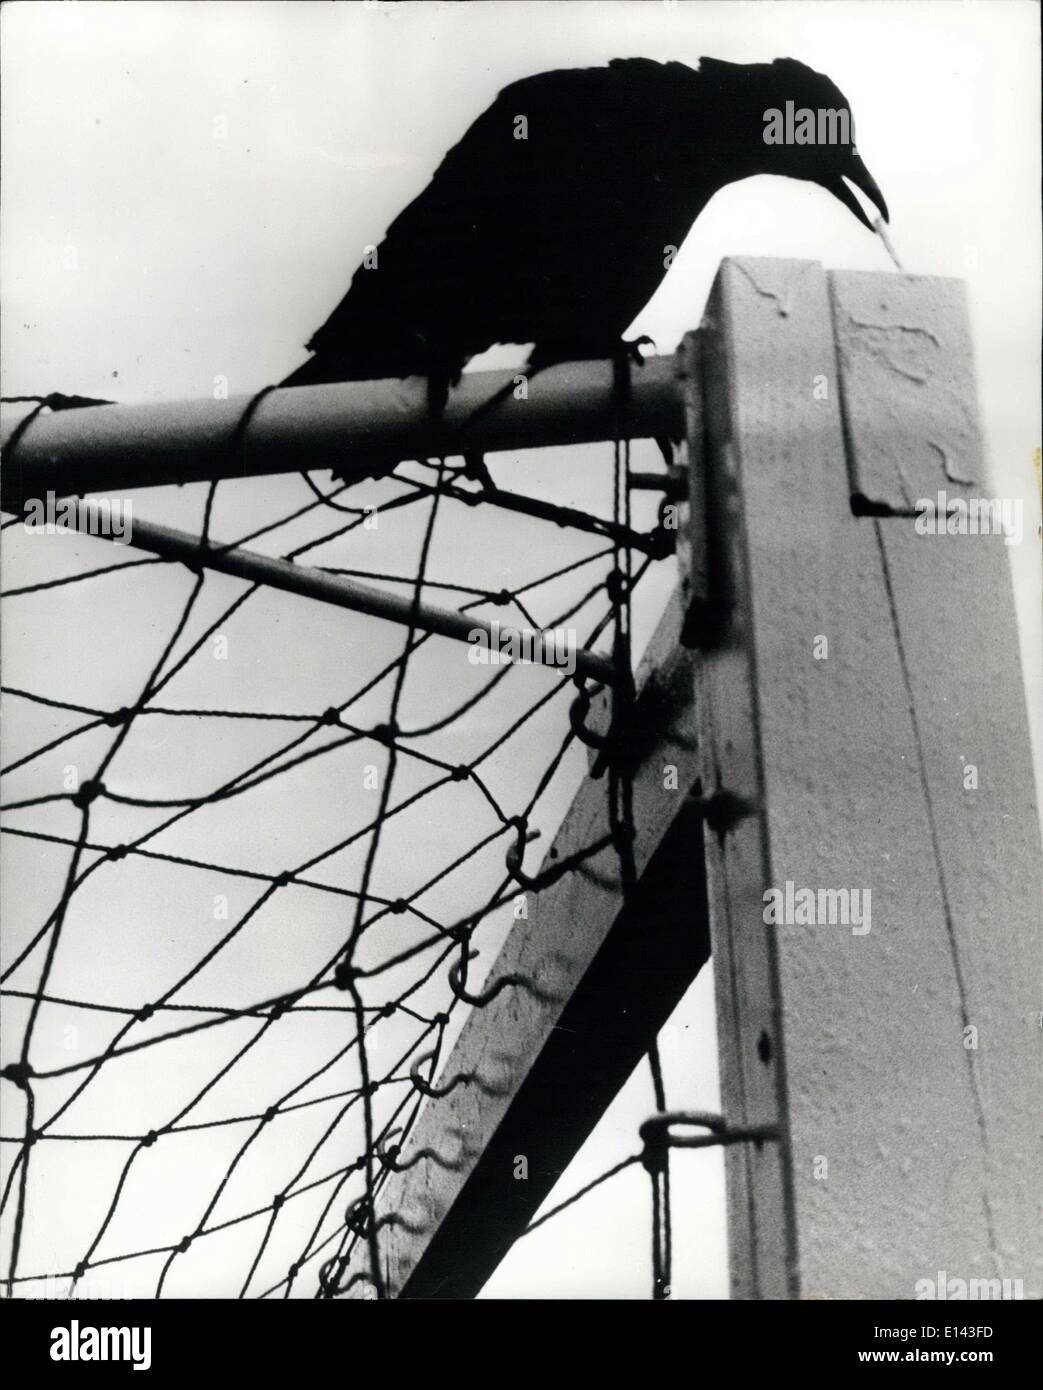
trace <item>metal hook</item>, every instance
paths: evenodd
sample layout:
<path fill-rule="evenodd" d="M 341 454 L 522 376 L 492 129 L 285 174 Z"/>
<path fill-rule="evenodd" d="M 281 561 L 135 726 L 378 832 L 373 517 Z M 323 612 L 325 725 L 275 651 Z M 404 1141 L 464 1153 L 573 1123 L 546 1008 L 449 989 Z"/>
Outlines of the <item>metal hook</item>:
<path fill-rule="evenodd" d="M 455 996 L 463 1002 L 479 1008 L 486 1006 L 506 988 L 530 986 L 530 982 L 525 977 L 513 973 L 501 977 L 481 994 L 473 994 L 468 992 L 462 980 L 466 967 L 467 960 L 476 957 L 479 952 L 465 948 L 461 951 L 462 959 L 451 967 L 448 973 L 449 984 Z"/>
<path fill-rule="evenodd" d="M 525 847 L 528 842 L 539 838 L 539 831 L 529 831 L 524 817 L 515 819 L 516 835 L 515 843 L 507 850 L 505 860 L 507 871 L 516 882 L 528 891 L 537 893 L 559 880 L 571 865 L 566 860 L 547 868 L 542 874 L 531 876 L 524 871 L 522 864 Z"/>
<path fill-rule="evenodd" d="M 378 1160 L 384 1168 L 392 1172 L 400 1171 L 411 1164 L 399 1164 L 398 1157 L 400 1149 L 399 1145 L 390 1143 L 394 1135 L 402 1132 L 401 1126 L 390 1129 L 382 1139 L 376 1143 L 376 1155 Z"/>
<path fill-rule="evenodd" d="M 367 1196 L 363 1195 L 353 1200 L 345 1210 L 344 1224 L 347 1229 L 360 1238 L 365 1236 L 365 1225 L 369 1213 L 366 1209 L 369 1205 Z"/>
<path fill-rule="evenodd" d="M 632 727 L 633 692 L 629 670 L 620 673 L 617 685 L 613 692 L 607 729 L 602 732 L 587 727 L 586 721 L 591 709 L 593 698 L 600 696 L 606 689 L 602 684 L 590 690 L 578 679 L 578 693 L 569 710 L 569 720 L 571 731 L 576 738 L 595 753 L 589 768 L 589 775 L 595 779 L 601 778 L 608 766 L 623 767 L 633 762 L 633 750 L 628 732 Z"/>
<path fill-rule="evenodd" d="M 360 1239 L 365 1239 L 371 1216 L 372 1216 L 372 1231 L 375 1233 L 386 1227 L 399 1226 L 412 1233 L 418 1233 L 420 1228 L 412 1226 L 396 1211 L 386 1212 L 379 1216 L 373 1216 L 368 1197 L 363 1195 L 350 1203 L 346 1210 L 344 1221 L 345 1227 Z M 384 1158 L 378 1146 L 377 1152 L 379 1157 Z"/>
<path fill-rule="evenodd" d="M 551 885 L 580 864 L 614 843 L 614 836 L 610 833 L 603 836 L 588 847 L 566 857 L 534 877 L 529 875 L 521 867 L 526 843 L 539 837 L 539 832 L 529 832 L 524 817 L 514 818 L 516 830 L 516 841 L 506 852 L 506 868 L 511 877 L 524 889 L 536 893 Z"/>
<path fill-rule="evenodd" d="M 399 1157 L 400 1145 L 388 1143 L 392 1136 L 401 1132 L 401 1127 L 396 1127 L 388 1132 L 383 1142 L 377 1146 L 377 1158 L 385 1168 L 393 1172 L 402 1172 L 415 1166 L 423 1160 L 427 1160 L 448 1171 L 457 1171 L 460 1166 L 459 1161 L 451 1162 L 432 1148 L 426 1147 L 411 1154 L 408 1160 L 402 1162 Z"/>
<path fill-rule="evenodd" d="M 415 1088 L 423 1095 L 429 1098 L 440 1098 L 446 1096 L 459 1085 L 473 1081 L 474 1073 L 460 1073 L 442 1086 L 436 1087 L 418 1073 L 420 1068 L 425 1062 L 434 1060 L 437 1055 L 437 1050 L 433 1049 L 415 1059 L 410 1069 L 410 1078 Z"/>
<path fill-rule="evenodd" d="M 583 744 L 595 750 L 603 749 L 609 741 L 609 735 L 599 733 L 586 727 L 585 720 L 591 710 L 592 694 L 600 694 L 604 687 L 600 686 L 592 692 L 587 689 L 585 685 L 579 685 L 578 693 L 569 710 L 569 721 L 572 732 Z"/>
<path fill-rule="evenodd" d="M 344 1254 L 335 1254 L 321 1265 L 318 1277 L 320 1296 L 326 1298 L 338 1297 L 348 1292 L 358 1283 L 367 1283 L 374 1288 L 374 1297 L 378 1298 L 382 1297 L 382 1290 L 369 1272 L 363 1271 L 356 1272 L 342 1285 L 339 1281 L 349 1265 L 349 1257 Z"/>
<path fill-rule="evenodd" d="M 698 1148 L 749 1142 L 756 1144 L 779 1137 L 779 1129 L 774 1124 L 730 1129 L 724 1116 L 707 1112 L 678 1111 L 659 1113 L 643 1122 L 639 1128 L 639 1135 L 644 1145 L 642 1163 L 651 1173 L 662 1166 L 668 1147 Z M 669 1131 L 678 1125 L 706 1129 L 710 1134 L 694 1136 L 675 1136 Z"/>
<path fill-rule="evenodd" d="M 322 1296 L 328 1298 L 340 1296 L 348 1292 L 359 1283 L 367 1283 L 375 1290 L 373 1297 L 380 1297 L 380 1291 L 370 1273 L 363 1271 L 356 1272 L 342 1285 L 338 1282 L 347 1265 L 347 1259 L 341 1255 L 334 1255 L 321 1266 L 319 1273 L 319 1288 Z M 340 1265 L 335 1274 L 331 1272 L 334 1265 Z"/>

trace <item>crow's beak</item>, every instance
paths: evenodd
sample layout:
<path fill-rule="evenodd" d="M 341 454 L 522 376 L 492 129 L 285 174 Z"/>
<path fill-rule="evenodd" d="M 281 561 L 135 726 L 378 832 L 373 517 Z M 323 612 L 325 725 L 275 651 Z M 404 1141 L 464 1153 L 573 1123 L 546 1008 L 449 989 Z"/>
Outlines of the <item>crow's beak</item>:
<path fill-rule="evenodd" d="M 830 192 L 841 201 L 866 228 L 875 233 L 875 229 L 860 204 L 844 181 L 845 178 L 870 199 L 879 211 L 885 223 L 890 221 L 886 202 L 878 186 L 858 154 L 852 154 L 848 162 L 848 166 L 843 176 L 838 175 L 826 185 Z"/>

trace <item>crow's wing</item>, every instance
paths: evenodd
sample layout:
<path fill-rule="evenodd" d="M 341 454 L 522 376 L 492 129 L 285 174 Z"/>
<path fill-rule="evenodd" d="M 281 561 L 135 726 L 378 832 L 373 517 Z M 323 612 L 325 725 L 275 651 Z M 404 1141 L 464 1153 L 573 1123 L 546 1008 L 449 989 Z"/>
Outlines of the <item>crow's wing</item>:
<path fill-rule="evenodd" d="M 698 146 L 699 74 L 681 64 L 629 58 L 602 68 L 555 71 L 527 78 L 506 87 L 444 159 L 426 189 L 392 222 L 371 267 L 359 267 L 343 300 L 307 345 L 318 356 L 310 380 L 327 380 L 459 370 L 467 358 L 497 342 L 605 341 L 622 333 L 664 276 L 667 245 L 678 245 L 717 184 L 699 176 Z"/>

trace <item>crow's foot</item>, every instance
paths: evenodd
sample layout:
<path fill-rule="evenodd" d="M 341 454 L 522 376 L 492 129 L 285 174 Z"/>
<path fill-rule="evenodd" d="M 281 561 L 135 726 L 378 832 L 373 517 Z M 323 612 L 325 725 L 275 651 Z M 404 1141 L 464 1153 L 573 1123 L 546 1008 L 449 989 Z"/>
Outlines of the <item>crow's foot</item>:
<path fill-rule="evenodd" d="M 621 339 L 614 349 L 613 356 L 622 355 L 630 365 L 643 365 L 645 360 L 642 348 L 647 347 L 656 348 L 656 344 L 650 336 L 644 334 L 632 340 Z"/>

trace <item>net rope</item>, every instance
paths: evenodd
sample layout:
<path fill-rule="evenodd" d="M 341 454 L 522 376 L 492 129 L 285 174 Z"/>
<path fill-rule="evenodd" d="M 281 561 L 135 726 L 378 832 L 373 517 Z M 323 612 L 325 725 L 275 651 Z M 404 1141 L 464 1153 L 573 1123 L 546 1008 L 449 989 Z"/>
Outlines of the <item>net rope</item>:
<path fill-rule="evenodd" d="M 467 989 L 475 939 L 487 921 L 508 925 L 523 882 L 503 852 L 543 807 L 576 743 L 564 710 L 576 687 L 568 674 L 542 667 L 536 692 L 510 708 L 497 696 L 522 668 L 509 662 L 423 721 L 404 716 L 406 694 L 423 654 L 439 642 L 411 623 L 399 631 L 398 652 L 324 708 L 290 710 L 181 704 L 170 696 L 214 639 L 245 618 L 262 587 L 248 583 L 208 612 L 203 599 L 213 579 L 201 561 L 144 677 L 115 708 L 17 684 L 2 687 L 7 719 L 64 720 L 66 726 L 19 752 L 1 770 L 22 788 L 2 804 L 4 835 L 62 865 L 60 890 L 38 925 L 20 934 L 0 976 L 7 1017 L 3 1080 L 9 1092 L 0 1147 L 6 1171 L 0 1192 L 7 1296 L 32 1295 L 58 1282 L 67 1297 L 90 1275 L 125 1268 L 132 1293 L 158 1297 L 198 1287 L 177 1269 L 223 1240 L 208 1291 L 245 1297 L 341 1296 L 361 1281 L 382 1298 L 381 1227 L 397 1218 L 378 1203 L 421 1110 L 448 1090 L 433 1086 L 461 1015 L 489 1001 Z M 618 705 L 633 700 L 630 600 L 664 548 L 660 526 L 638 533 L 631 517 L 630 450 L 622 417 L 612 460 L 612 519 L 498 489 L 482 461 L 416 460 L 385 477 L 378 507 L 351 505 L 348 484 L 325 486 L 304 472 L 289 508 L 228 544 L 242 546 L 309 524 L 311 536 L 279 554 L 291 561 L 359 535 L 375 515 L 410 512 L 423 516 L 413 572 L 327 565 L 329 572 L 406 589 L 416 607 L 428 591 L 453 596 L 461 612 L 513 609 L 533 629 L 582 621 L 584 647 L 610 636 Z M 134 865 L 233 881 L 255 894 L 198 953 L 145 998 L 94 998 L 76 947 L 78 989 L 63 964 L 67 936 L 81 936 L 80 900 Z M 288 868 L 262 868 L 171 847 L 171 834 L 211 808 L 238 802 L 359 747 L 381 754 L 375 810 L 360 825 Z M 489 588 L 431 574 L 435 537 L 452 507 L 504 508 L 578 537 L 587 548 L 524 582 Z M 136 794 L 122 787 L 118 765 L 129 740 L 154 723 L 278 732 L 274 742 L 199 794 Z M 239 947 L 288 893 L 308 893 L 333 920 L 326 951 L 278 990 L 221 1003 L 194 995 L 223 954 Z M 486 823 L 401 897 L 387 894 L 389 828 L 423 815 L 453 785 L 473 790 Z M 643 1161 L 652 1178 L 653 1297 L 669 1296 L 671 1252 L 668 1139 L 629 1157 L 529 1225 L 535 1229 L 632 1164 Z M 9 613 L 31 597 L 107 581 L 118 571 L 178 568 L 177 562 L 143 557 L 15 583 L 3 591 Z M 635 885 L 629 776 L 610 762 L 605 787 L 624 900 Z M 272 1073 L 268 1104 L 226 1108 L 211 1101 L 263 1051 Z M 557 738 L 530 791 L 520 797 L 516 772 L 526 733 L 549 712 L 556 716 Z M 194 1213 L 168 1238 L 141 1245 L 126 1239 L 162 1208 L 174 1173 Z M 70 1015 L 109 1030 L 102 1045 L 75 1047 L 68 1061 L 40 1041 Z M 48 782 L 54 759 L 98 736 L 106 740 L 86 775 L 58 791 Z M 438 749 L 466 722 L 489 729 L 481 747 L 457 761 Z M 207 547 L 223 483 L 186 488 L 202 499 L 201 538 Z M 36 1263 L 65 1207 L 76 1214 L 52 1265 Z M 321 1025 L 325 1051 L 277 1038 L 302 1020 Z M 151 1076 L 165 1115 L 136 1125 L 144 1082 Z M 449 883 L 468 908 L 450 916 L 432 903 Z M 649 1056 L 657 1112 L 668 1110 L 655 1046 Z M 150 1172 L 154 1157 L 186 1137 L 197 1147 Z M 541 595 L 566 592 L 551 621 L 537 621 Z M 91 1106 L 115 1071 L 136 1065 L 136 1083 L 119 1082 Z M 558 873 L 578 869 L 598 845 L 579 851 Z M 16 441 L 53 397 L 43 399 L 15 431 Z M 352 881 L 323 870 L 345 855 Z M 347 1275 L 358 1248 L 365 1252 L 366 1274 Z M 302 1124 L 293 1142 L 283 1138 L 291 1118 Z M 147 931 L 130 941 L 134 950 L 148 950 Z M 267 1200 L 248 1199 L 268 1182 Z M 367 716 L 379 696 L 384 716 Z"/>

